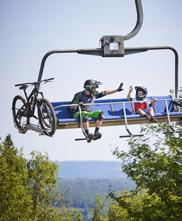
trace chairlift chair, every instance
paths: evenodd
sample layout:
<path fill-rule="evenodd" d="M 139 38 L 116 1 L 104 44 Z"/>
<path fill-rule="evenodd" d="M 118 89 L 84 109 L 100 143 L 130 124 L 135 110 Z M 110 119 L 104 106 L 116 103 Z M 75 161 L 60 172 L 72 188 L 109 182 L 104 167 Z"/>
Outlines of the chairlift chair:
<path fill-rule="evenodd" d="M 173 99 L 169 96 L 156 96 L 158 101 L 155 106 L 155 115 L 159 122 L 168 122 L 169 126 L 174 129 L 170 123 L 174 121 L 180 123 L 181 123 L 182 115 L 182 111 L 180 110 L 176 111 L 175 107 L 179 100 L 178 97 L 178 55 L 177 51 L 173 47 L 165 46 L 144 47 L 140 47 L 124 48 L 124 42 L 134 37 L 140 30 L 143 23 L 143 12 L 141 0 L 135 0 L 135 3 L 137 15 L 137 21 L 135 26 L 131 32 L 125 35 L 107 35 L 103 36 L 100 40 L 101 44 L 101 48 L 85 49 L 52 50 L 46 53 L 43 57 L 41 63 L 37 82 L 41 82 L 44 70 L 45 64 L 48 58 L 49 57 L 54 54 L 66 54 L 70 53 L 86 55 L 91 55 L 105 57 L 124 57 L 124 56 L 143 52 L 159 50 L 170 50 L 174 54 L 175 58 L 175 98 Z M 146 119 L 136 114 L 133 109 L 133 104 L 126 99 L 107 99 L 95 101 L 93 105 L 93 110 L 101 109 L 104 113 L 104 117 L 103 126 L 108 126 L 125 125 L 127 135 L 119 136 L 121 137 L 142 136 L 139 134 L 134 135 L 129 128 L 129 125 L 140 124 L 146 123 Z M 58 122 L 57 125 L 57 129 L 82 128 L 84 134 L 82 119 L 78 120 L 71 117 L 68 108 L 71 104 L 69 101 L 53 102 L 52 103 Z M 90 121 L 90 127 L 94 126 L 94 121 L 92 118 Z M 30 127 L 29 129 L 36 131 L 34 127 Z M 114 43 L 117 47 L 113 48 L 112 46 Z M 148 97 L 148 101 L 152 100 Z"/>

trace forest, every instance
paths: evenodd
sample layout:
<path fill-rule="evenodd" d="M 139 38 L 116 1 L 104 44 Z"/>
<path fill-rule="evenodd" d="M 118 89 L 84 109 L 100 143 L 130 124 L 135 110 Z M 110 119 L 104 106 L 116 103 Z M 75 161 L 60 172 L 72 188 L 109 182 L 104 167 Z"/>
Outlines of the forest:
<path fill-rule="evenodd" d="M 62 205 L 73 208 L 76 208 L 83 213 L 84 220 L 92 220 L 93 213 L 97 196 L 100 196 L 104 201 L 105 207 L 104 205 L 104 210 L 107 210 L 108 206 L 111 204 L 111 200 L 108 197 L 109 192 L 114 191 L 129 190 L 127 191 L 134 189 L 135 187 L 135 183 L 125 177 L 124 179 L 86 179 L 82 178 L 70 179 L 59 178 L 58 181 L 59 192 L 62 194 L 63 199 L 61 202 Z"/>
<path fill-rule="evenodd" d="M 131 221 L 181 221 L 182 213 L 182 166 L 181 162 L 182 158 L 182 133 L 172 133 L 168 124 L 152 124 L 142 128 L 143 137 L 128 139 L 129 150 L 127 152 L 123 151 L 118 147 L 113 151 L 113 155 L 120 161 L 122 170 L 129 179 L 124 183 L 122 179 L 94 179 L 90 180 L 86 179 L 63 179 L 57 177 L 58 171 L 58 167 L 56 163 L 50 161 L 48 155 L 32 151 L 30 160 L 25 159 L 22 149 L 15 147 L 9 134 L 0 144 L 0 203 L 0 221 L 25 221 L 84 221 L 92 220 L 95 221 Z M 131 188 L 125 188 L 129 185 Z"/>

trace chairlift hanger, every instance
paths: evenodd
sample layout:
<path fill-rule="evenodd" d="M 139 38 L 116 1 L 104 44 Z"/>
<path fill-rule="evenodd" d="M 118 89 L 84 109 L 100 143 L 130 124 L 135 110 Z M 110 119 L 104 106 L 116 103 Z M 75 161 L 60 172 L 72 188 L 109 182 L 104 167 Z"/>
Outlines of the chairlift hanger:
<path fill-rule="evenodd" d="M 107 35 L 103 36 L 100 40 L 101 45 L 100 48 L 86 49 L 76 49 L 56 50 L 52 50 L 46 53 L 43 57 L 41 63 L 37 82 L 41 82 L 43 74 L 46 61 L 48 57 L 54 54 L 62 54 L 75 53 L 85 55 L 92 55 L 104 57 L 122 57 L 133 54 L 155 50 L 169 50 L 173 52 L 175 57 L 175 98 L 178 98 L 178 55 L 177 51 L 173 47 L 167 46 L 140 47 L 124 48 L 124 42 L 134 37 L 140 30 L 143 23 L 143 12 L 141 0 L 135 0 L 135 3 L 137 15 L 137 19 L 136 24 L 132 31 L 125 35 Z M 120 114 L 119 118 L 116 117 L 115 119 L 112 118 L 104 121 L 103 126 L 125 125 L 128 135 L 120 137 L 126 137 L 141 136 L 139 135 L 133 135 L 129 129 L 127 124 L 136 124 L 147 123 L 144 119 L 134 116 L 130 118 L 126 112 L 126 108 L 128 101 L 125 99 L 120 99 L 119 101 L 116 99 L 111 101 L 109 100 L 105 100 L 106 105 L 113 106 L 111 105 L 116 105 L 117 102 L 120 102 L 120 108 L 123 107 L 124 114 L 122 119 Z M 79 122 L 74 119 L 70 119 L 68 111 L 68 106 L 70 106 L 70 102 L 53 102 L 52 104 L 56 113 L 58 113 L 57 118 L 59 122 L 59 117 L 60 113 L 65 113 L 61 115 L 61 120 L 64 120 L 64 123 L 58 122 L 57 128 L 57 129 L 76 128 L 81 127 L 83 132 L 82 118 Z M 166 110 L 163 115 L 159 116 L 158 119 L 160 122 L 167 121 L 171 127 L 171 121 L 181 121 L 182 117 L 182 112 L 171 114 L 170 111 L 174 112 L 173 111 L 173 100 L 168 97 L 161 97 L 159 98 L 165 102 L 165 108 L 163 104 L 162 107 Z M 105 108 L 102 101 L 99 107 L 99 102 L 96 101 L 98 108 Z M 34 124 L 34 127 L 27 128 L 35 131 L 39 131 L 39 125 L 37 125 L 38 130 L 36 129 Z M 76 140 L 84 140 L 87 138 L 80 138 Z M 93 122 L 91 120 L 90 126 L 93 126 Z M 112 47 L 113 43 L 116 47 L 113 49 Z M 110 111 L 110 109 L 105 109 L 106 112 Z M 172 105 L 172 109 L 170 109 L 170 105 Z M 130 105 L 129 109 L 131 109 L 131 103 Z"/>

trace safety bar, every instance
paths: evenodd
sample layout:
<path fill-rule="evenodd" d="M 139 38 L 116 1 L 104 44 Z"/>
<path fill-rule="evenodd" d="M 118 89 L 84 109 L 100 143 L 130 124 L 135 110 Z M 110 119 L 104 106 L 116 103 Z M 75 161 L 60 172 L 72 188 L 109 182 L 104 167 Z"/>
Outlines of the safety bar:
<path fill-rule="evenodd" d="M 138 133 L 137 135 L 131 134 L 133 133 L 129 130 L 128 125 L 126 111 L 125 103 L 123 101 L 123 110 L 124 114 L 125 128 L 128 134 L 129 135 L 123 135 L 118 137 L 122 138 L 135 137 L 139 137 L 144 135 L 139 135 Z"/>
<path fill-rule="evenodd" d="M 181 133 L 181 130 L 179 130 L 179 131 L 174 128 L 171 123 L 169 111 L 167 100 L 165 100 L 166 111 L 167 115 L 168 124 L 173 134 L 174 132 L 178 133 Z M 177 103 L 180 107 L 182 105 L 178 103 Z M 178 99 L 178 100 L 182 100 L 182 99 Z"/>

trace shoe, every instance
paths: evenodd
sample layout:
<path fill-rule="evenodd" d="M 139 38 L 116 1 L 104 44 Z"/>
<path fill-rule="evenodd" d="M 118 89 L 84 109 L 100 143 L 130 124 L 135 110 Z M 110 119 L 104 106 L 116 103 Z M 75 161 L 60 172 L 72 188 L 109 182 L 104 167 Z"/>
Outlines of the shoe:
<path fill-rule="evenodd" d="M 150 122 L 153 123 L 157 123 L 159 121 L 153 117 L 151 117 Z"/>
<path fill-rule="evenodd" d="M 91 142 L 94 136 L 93 134 L 88 134 L 87 141 L 89 144 Z"/>
<path fill-rule="evenodd" d="M 95 140 L 100 139 L 102 136 L 102 134 L 98 132 L 95 134 L 94 134 L 92 139 Z"/>
<path fill-rule="evenodd" d="M 149 122 L 151 119 L 151 117 L 147 114 L 145 114 L 144 116 Z"/>

